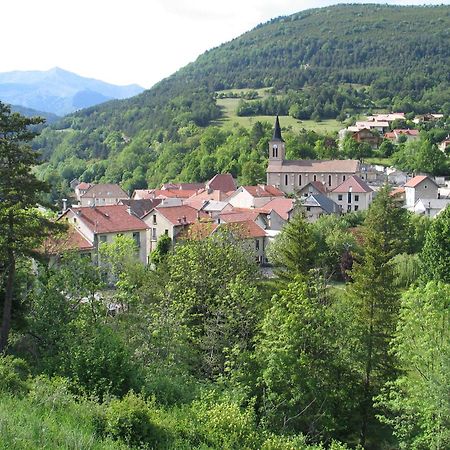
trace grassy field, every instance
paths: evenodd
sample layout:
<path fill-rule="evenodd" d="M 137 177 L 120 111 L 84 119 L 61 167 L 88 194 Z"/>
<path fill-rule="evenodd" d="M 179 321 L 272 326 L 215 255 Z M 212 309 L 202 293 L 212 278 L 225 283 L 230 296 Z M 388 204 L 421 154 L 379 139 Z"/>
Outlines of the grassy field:
<path fill-rule="evenodd" d="M 240 100 L 239 98 L 224 98 L 222 99 L 217 99 L 217 103 L 223 111 L 223 118 L 217 121 L 216 124 L 228 129 L 233 128 L 237 125 L 247 128 L 251 127 L 255 122 L 259 121 L 264 122 L 264 121 L 269 122 L 272 127 L 274 120 L 274 116 L 263 116 L 241 117 L 237 116 L 236 113 L 237 107 Z M 291 128 L 295 133 L 303 129 L 312 130 L 322 134 L 332 134 L 344 127 L 341 123 L 333 119 L 325 120 L 318 122 L 310 120 L 298 120 L 290 116 L 280 116 L 280 123 L 283 128 Z M 242 90 L 234 90 L 231 92 L 248 91 L 248 89 Z"/>

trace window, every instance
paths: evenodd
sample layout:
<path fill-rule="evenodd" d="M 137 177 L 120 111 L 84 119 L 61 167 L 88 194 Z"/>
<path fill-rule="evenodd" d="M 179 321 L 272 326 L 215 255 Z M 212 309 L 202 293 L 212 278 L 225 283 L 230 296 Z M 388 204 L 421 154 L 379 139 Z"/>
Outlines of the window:
<path fill-rule="evenodd" d="M 356 205 L 354 207 L 354 211 L 358 211 L 359 207 L 360 206 Z"/>
<path fill-rule="evenodd" d="M 152 240 L 156 240 L 156 228 L 152 228 Z"/>
<path fill-rule="evenodd" d="M 156 214 L 154 214 L 153 217 L 153 224 L 156 225 L 157 223 Z"/>
<path fill-rule="evenodd" d="M 302 176 L 300 173 L 298 177 L 298 183 L 300 187 L 302 183 Z"/>
<path fill-rule="evenodd" d="M 342 201 L 343 200 L 343 196 L 344 195 L 340 194 L 338 196 L 338 201 Z"/>
<path fill-rule="evenodd" d="M 317 177 L 315 174 L 313 177 L 313 181 L 317 181 Z"/>
<path fill-rule="evenodd" d="M 278 149 L 277 145 L 274 145 L 273 148 L 273 156 L 274 158 L 278 157 Z"/>
<path fill-rule="evenodd" d="M 359 200 L 359 195 L 356 195 L 355 193 L 354 200 L 356 202 L 360 201 Z"/>
<path fill-rule="evenodd" d="M 328 175 L 328 185 L 331 186 L 332 184 L 332 176 L 330 175 Z"/>
<path fill-rule="evenodd" d="M 100 243 L 106 243 L 107 241 L 107 236 L 105 235 L 100 235 L 99 238 Z"/>
<path fill-rule="evenodd" d="M 306 209 L 307 211 L 311 211 L 311 207 L 309 206 L 307 206 Z"/>
<path fill-rule="evenodd" d="M 346 176 L 344 174 L 343 176 L 343 181 L 347 180 L 346 179 Z"/>
<path fill-rule="evenodd" d="M 288 183 L 288 176 L 286 173 L 285 178 L 285 184 L 287 187 Z"/>
<path fill-rule="evenodd" d="M 259 250 L 260 248 L 260 244 L 259 239 L 256 239 L 256 250 Z"/>
<path fill-rule="evenodd" d="M 168 235 L 169 230 L 167 229 L 165 229 L 165 235 Z"/>
<path fill-rule="evenodd" d="M 347 197 L 347 202 L 350 203 L 351 203 L 351 192 L 348 192 Z"/>
<path fill-rule="evenodd" d="M 137 247 L 140 248 L 140 233 L 138 232 L 133 232 L 133 239 L 135 242 Z"/>
<path fill-rule="evenodd" d="M 347 205 L 347 211 L 350 212 L 351 210 L 351 204 Z"/>

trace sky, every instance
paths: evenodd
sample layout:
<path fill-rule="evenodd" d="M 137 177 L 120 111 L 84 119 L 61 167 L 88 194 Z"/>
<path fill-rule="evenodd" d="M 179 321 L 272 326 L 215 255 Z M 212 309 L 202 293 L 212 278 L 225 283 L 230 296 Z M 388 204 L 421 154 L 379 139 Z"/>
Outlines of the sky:
<path fill-rule="evenodd" d="M 143 87 L 148 88 L 194 60 L 202 53 L 234 38 L 262 23 L 279 16 L 292 14 L 299 11 L 339 3 L 368 3 L 368 0 L 334 1 L 328 0 L 109 0 L 4 0 L 0 9 L 1 28 L 3 37 L 0 61 L 0 73 L 18 70 L 48 70 L 56 66 L 79 75 L 121 85 L 137 83 Z M 450 0 L 433 1 L 397 0 L 398 1 L 383 0 L 372 3 L 397 4 L 450 4 Z"/>

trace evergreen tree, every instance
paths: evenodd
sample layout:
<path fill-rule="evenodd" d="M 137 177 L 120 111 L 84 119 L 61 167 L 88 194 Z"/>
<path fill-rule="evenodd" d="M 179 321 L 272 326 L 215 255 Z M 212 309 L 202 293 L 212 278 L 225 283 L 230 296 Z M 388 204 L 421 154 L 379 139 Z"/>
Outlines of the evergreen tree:
<path fill-rule="evenodd" d="M 43 119 L 38 117 L 32 118 L 27 118 L 17 113 L 12 113 L 10 107 L 0 102 L 0 255 L 3 262 L 0 267 L 2 284 L 4 290 L 3 307 L 0 342 L 0 353 L 6 350 L 11 324 L 11 319 L 13 307 L 13 295 L 17 260 L 20 256 L 30 254 L 38 245 L 50 225 L 49 221 L 36 211 L 40 194 L 47 189 L 46 184 L 38 180 L 32 172 L 32 168 L 38 164 L 38 154 L 31 149 L 27 144 L 35 136 L 35 132 L 30 131 L 29 126 L 42 123 Z"/>
<path fill-rule="evenodd" d="M 359 343 L 356 352 L 362 379 L 361 420 L 361 444 L 365 445 L 368 438 L 372 434 L 371 429 L 375 424 L 372 397 L 380 392 L 381 386 L 395 375 L 395 362 L 388 350 L 390 341 L 395 329 L 399 304 L 397 290 L 394 285 L 394 277 L 391 259 L 406 247 L 406 233 L 408 228 L 407 211 L 397 207 L 389 193 L 389 186 L 383 186 L 369 209 L 363 227 L 364 254 L 361 259 L 354 264 L 351 274 L 353 283 L 349 289 L 350 298 L 356 310 L 356 319 L 355 330 L 359 335 Z"/>

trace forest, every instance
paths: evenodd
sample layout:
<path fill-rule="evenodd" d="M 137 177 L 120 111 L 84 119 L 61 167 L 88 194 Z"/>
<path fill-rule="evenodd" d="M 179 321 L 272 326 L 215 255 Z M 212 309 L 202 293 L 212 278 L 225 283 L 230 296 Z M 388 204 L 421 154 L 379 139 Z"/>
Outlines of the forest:
<path fill-rule="evenodd" d="M 267 114 L 271 124 L 275 114 L 287 114 L 299 120 L 347 119 L 364 113 L 395 110 L 407 113 L 450 112 L 449 70 L 449 7 L 444 5 L 431 7 L 374 5 L 336 5 L 278 18 L 261 25 L 229 42 L 206 52 L 195 61 L 136 97 L 82 110 L 48 126 L 33 143 L 33 148 L 41 153 L 44 164 L 38 169 L 39 178 L 52 182 L 55 197 L 62 196 L 70 181 L 76 177 L 88 182 L 121 182 L 127 190 L 145 187 L 155 187 L 166 181 L 205 181 L 209 173 L 227 171 L 246 180 L 250 171 L 260 174 L 256 165 L 263 165 L 259 141 L 253 142 L 253 130 L 237 130 L 234 137 L 221 127 L 223 112 L 217 103 L 218 91 L 229 89 L 265 89 L 270 93 L 264 98 L 244 97 L 237 112 L 242 115 Z M 201 143 L 212 134 L 218 136 L 218 142 L 210 146 Z M 224 152 L 233 155 L 233 163 L 222 156 Z"/>
<path fill-rule="evenodd" d="M 99 247 L 101 266 L 78 254 L 54 252 L 47 238 L 67 231 L 40 208 L 43 194 L 51 188 L 31 173 L 39 158 L 28 144 L 35 135 L 28 130 L 41 120 L 22 117 L 0 103 L 0 257 L 0 303 L 2 314 L 0 337 L 0 448 L 269 449 L 341 450 L 354 448 L 377 449 L 447 449 L 450 445 L 450 276 L 450 207 L 433 219 L 410 214 L 389 195 L 389 185 L 381 189 L 367 212 L 323 217 L 311 225 L 299 211 L 276 238 L 268 249 L 275 276 L 263 276 L 250 249 L 231 234 L 218 234 L 200 241 L 187 239 L 172 249 L 161 241 L 148 267 L 138 262 L 134 240 L 122 237 Z"/>

